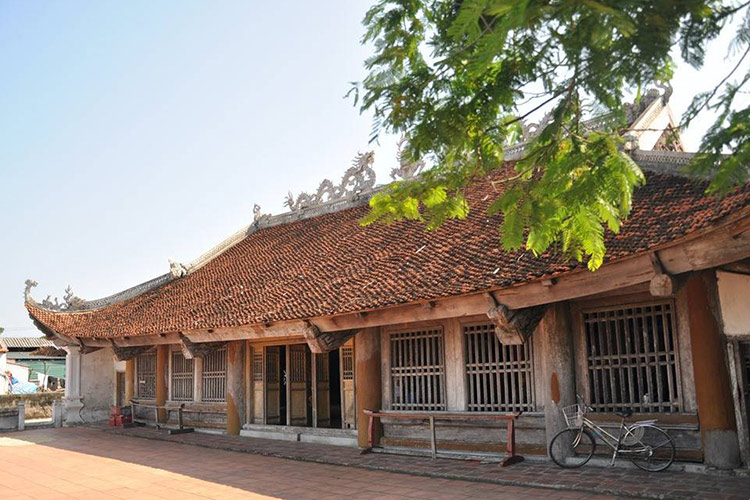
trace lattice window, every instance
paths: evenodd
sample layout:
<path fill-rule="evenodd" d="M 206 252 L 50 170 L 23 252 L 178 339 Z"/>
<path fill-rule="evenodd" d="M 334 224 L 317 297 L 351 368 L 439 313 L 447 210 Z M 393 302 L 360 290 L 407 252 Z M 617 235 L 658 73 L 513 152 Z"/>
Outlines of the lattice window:
<path fill-rule="evenodd" d="M 342 380 L 354 380 L 354 369 L 353 348 L 349 346 L 341 347 L 342 373 Z"/>
<path fill-rule="evenodd" d="M 261 352 L 255 352 L 252 357 L 253 361 L 253 381 L 257 381 L 259 382 L 263 380 L 263 356 Z"/>
<path fill-rule="evenodd" d="M 192 359 L 186 359 L 181 351 L 173 351 L 172 356 L 171 383 L 171 399 L 174 401 L 193 401 L 194 374 L 194 363 Z"/>
<path fill-rule="evenodd" d="M 268 351 L 266 355 L 266 382 L 273 383 L 279 382 L 279 367 L 280 357 L 278 352 L 272 352 Z"/>
<path fill-rule="evenodd" d="M 210 402 L 224 402 L 226 399 L 226 381 L 227 351 L 226 347 L 222 347 L 211 352 L 203 357 L 202 386 L 203 401 Z"/>
<path fill-rule="evenodd" d="M 391 407 L 396 410 L 445 410 L 444 352 L 443 331 L 439 328 L 394 333 L 390 335 L 391 363 L 390 372 L 391 378 L 392 400 Z"/>
<path fill-rule="evenodd" d="M 466 361 L 466 371 L 468 395 L 468 411 L 495 411 L 510 412 L 535 410 L 533 371 L 533 361 L 531 339 L 522 345 L 504 345 L 499 342 L 492 324 L 464 325 Z"/>
<path fill-rule="evenodd" d="M 136 360 L 137 378 L 137 393 L 140 398 L 147 398 L 152 399 L 156 397 L 156 353 L 151 352 L 139 355 Z"/>
<path fill-rule="evenodd" d="M 591 406 L 600 411 L 618 411 L 628 407 L 638 412 L 679 412 L 681 402 L 676 329 L 672 301 L 666 301 L 587 311 L 582 312 L 587 354 L 588 380 Z"/>
<path fill-rule="evenodd" d="M 316 377 L 317 381 L 322 382 L 329 382 L 329 361 L 328 354 L 324 353 L 315 356 L 316 368 Z"/>
<path fill-rule="evenodd" d="M 290 367 L 289 382 L 305 382 L 307 379 L 306 353 L 304 349 L 297 348 L 295 349 L 293 345 L 290 349 Z"/>

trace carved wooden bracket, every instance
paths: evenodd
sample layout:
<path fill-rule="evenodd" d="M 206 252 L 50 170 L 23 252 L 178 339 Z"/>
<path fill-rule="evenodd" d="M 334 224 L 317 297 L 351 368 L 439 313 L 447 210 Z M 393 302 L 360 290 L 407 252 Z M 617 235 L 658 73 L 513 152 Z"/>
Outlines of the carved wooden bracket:
<path fill-rule="evenodd" d="M 132 359 L 148 351 L 154 347 L 150 345 L 125 347 L 119 346 L 115 344 L 114 340 L 110 339 L 110 341 L 115 357 L 118 361 L 124 361 Z"/>
<path fill-rule="evenodd" d="M 180 340 L 180 346 L 183 354 L 186 359 L 202 358 L 227 344 L 223 341 L 213 342 L 192 342 L 188 337 L 181 333 L 179 334 Z"/>
<path fill-rule="evenodd" d="M 75 339 L 79 347 L 80 353 L 85 355 L 86 354 L 93 353 L 103 348 L 100 346 L 94 346 L 86 345 L 82 339 L 78 338 Z"/>
<path fill-rule="evenodd" d="M 517 345 L 524 344 L 531 335 L 538 325 L 543 317 L 549 305 L 547 304 L 512 310 L 503 304 L 499 303 L 491 293 L 485 294 L 490 305 L 487 315 L 495 326 L 495 332 L 498 339 L 503 345 Z"/>
<path fill-rule="evenodd" d="M 308 321 L 307 326 L 304 331 L 304 335 L 308 345 L 312 353 L 319 354 L 327 353 L 340 347 L 356 333 L 356 329 L 343 332 L 322 332 L 319 328 Z"/>
<path fill-rule="evenodd" d="M 651 263 L 655 274 L 653 278 L 651 279 L 649 288 L 652 296 L 661 297 L 672 296 L 676 290 L 676 283 L 674 278 L 670 275 L 666 273 L 660 260 L 656 252 L 650 254 Z"/>

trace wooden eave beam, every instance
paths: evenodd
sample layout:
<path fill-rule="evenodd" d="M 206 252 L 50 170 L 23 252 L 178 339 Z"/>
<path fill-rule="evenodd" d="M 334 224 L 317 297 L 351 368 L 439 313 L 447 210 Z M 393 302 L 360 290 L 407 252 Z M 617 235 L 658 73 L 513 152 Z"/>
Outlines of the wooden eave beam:
<path fill-rule="evenodd" d="M 114 340 L 110 339 L 110 344 L 113 350 L 115 357 L 118 361 L 125 361 L 133 359 L 139 355 L 144 353 L 152 349 L 153 345 L 147 345 L 124 347 L 117 345 Z"/>
<path fill-rule="evenodd" d="M 357 332 L 354 330 L 348 330 L 341 332 L 323 332 L 314 324 L 308 322 L 304 335 L 307 343 L 312 353 L 321 354 L 327 353 L 340 347 Z"/>

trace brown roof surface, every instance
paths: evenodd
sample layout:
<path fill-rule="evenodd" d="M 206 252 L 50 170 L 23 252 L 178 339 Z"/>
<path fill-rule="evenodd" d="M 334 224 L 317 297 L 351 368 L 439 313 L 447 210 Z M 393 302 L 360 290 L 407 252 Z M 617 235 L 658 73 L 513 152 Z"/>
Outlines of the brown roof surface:
<path fill-rule="evenodd" d="M 194 272 L 134 298 L 93 311 L 51 312 L 27 303 L 30 313 L 51 329 L 62 334 L 86 337 L 132 336 L 195 329 L 227 327 L 361 311 L 508 286 L 546 276 L 562 275 L 582 264 L 564 261 L 559 255 L 544 255 L 538 258 L 526 252 L 503 253 L 498 232 L 499 217 L 487 217 L 487 204 L 497 195 L 487 179 L 468 187 L 466 194 L 473 210 L 466 221 L 449 221 L 436 232 L 426 232 L 422 223 L 410 222 L 362 227 L 357 222 L 367 211 L 367 207 L 358 207 L 257 231 Z M 607 260 L 617 259 L 668 243 L 750 205 L 750 184 L 717 201 L 704 196 L 705 183 L 675 176 L 649 173 L 646 186 L 636 191 L 633 212 L 619 235 L 607 234 Z"/>

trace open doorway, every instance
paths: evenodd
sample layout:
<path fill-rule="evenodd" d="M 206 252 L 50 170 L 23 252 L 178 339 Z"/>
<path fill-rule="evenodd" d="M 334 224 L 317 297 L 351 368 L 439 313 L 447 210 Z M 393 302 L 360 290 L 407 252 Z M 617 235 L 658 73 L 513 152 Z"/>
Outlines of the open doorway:
<path fill-rule="evenodd" d="M 264 347 L 265 364 L 262 368 L 265 372 L 265 379 L 256 394 L 263 398 L 265 408 L 261 410 L 266 424 L 296 427 L 314 427 L 334 429 L 352 428 L 353 408 L 353 376 L 351 347 L 333 350 L 327 353 L 317 354 L 312 353 L 307 344 L 290 344 L 284 345 L 268 346 Z"/>
<path fill-rule="evenodd" d="M 265 395 L 266 423 L 276 425 L 286 425 L 286 403 L 285 370 L 286 346 L 270 346 L 265 349 L 266 390 Z"/>
<path fill-rule="evenodd" d="M 341 409 L 341 390 L 340 357 L 339 350 L 337 349 L 328 353 L 329 362 L 330 382 L 330 416 L 329 428 L 342 428 Z"/>

